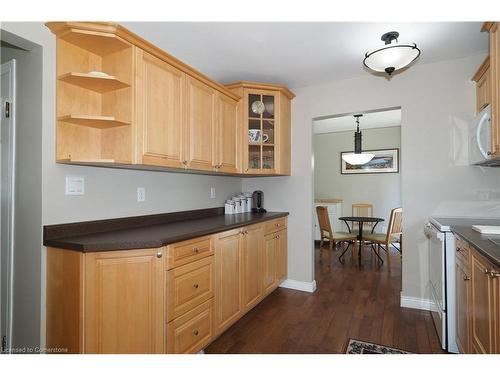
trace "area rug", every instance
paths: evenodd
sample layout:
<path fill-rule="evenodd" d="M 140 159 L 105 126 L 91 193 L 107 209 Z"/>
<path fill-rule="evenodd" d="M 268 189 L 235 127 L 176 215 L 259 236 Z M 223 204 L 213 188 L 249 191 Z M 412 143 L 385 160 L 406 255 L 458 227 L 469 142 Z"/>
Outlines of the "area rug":
<path fill-rule="evenodd" d="M 347 341 L 345 353 L 348 354 L 410 354 L 412 353 L 398 349 L 377 344 L 358 340 L 349 338 Z"/>

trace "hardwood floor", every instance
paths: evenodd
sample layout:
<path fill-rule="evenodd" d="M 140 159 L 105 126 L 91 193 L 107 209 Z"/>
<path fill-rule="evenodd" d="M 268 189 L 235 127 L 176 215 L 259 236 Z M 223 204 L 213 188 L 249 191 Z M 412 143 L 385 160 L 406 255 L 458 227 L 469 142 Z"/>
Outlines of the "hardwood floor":
<path fill-rule="evenodd" d="M 205 349 L 205 353 L 342 353 L 347 339 L 352 338 L 394 347 L 416 353 L 443 353 L 429 312 L 399 307 L 401 283 L 401 265 L 399 253 L 391 251 L 392 272 L 388 273 L 386 263 L 380 267 L 367 247 L 363 253 L 363 262 L 361 271 L 357 266 L 357 258 L 348 253 L 343 266 L 338 260 L 339 250 L 331 254 L 327 249 L 315 251 L 315 276 L 317 283 L 317 290 L 313 294 L 289 289 L 279 288 L 236 323 Z"/>

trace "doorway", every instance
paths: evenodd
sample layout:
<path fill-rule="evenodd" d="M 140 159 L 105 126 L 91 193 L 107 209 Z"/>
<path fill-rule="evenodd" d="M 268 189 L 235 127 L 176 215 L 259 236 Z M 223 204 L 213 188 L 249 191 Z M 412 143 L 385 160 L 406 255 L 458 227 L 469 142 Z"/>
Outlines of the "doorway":
<path fill-rule="evenodd" d="M 16 80 L 16 59 L 1 64 L 0 91 L 0 127 L 0 172 L 1 176 L 0 191 L 1 200 L 0 211 L 0 325 L 1 352 L 5 353 L 9 351 L 12 334 L 12 302 L 14 231 L 14 191 L 15 140 Z"/>
<path fill-rule="evenodd" d="M 387 233 L 392 210 L 401 207 L 401 107 L 388 108 L 325 116 L 313 119 L 314 185 L 314 201 L 313 205 L 314 225 L 313 231 L 315 241 L 321 240 L 316 206 L 327 206 L 332 232 L 347 232 L 356 233 L 359 240 L 359 227 L 361 223 L 363 232 L 381 236 Z M 385 251 L 379 252 L 379 247 L 365 246 L 356 255 L 352 249 L 345 254 L 352 258 L 356 257 L 360 265 L 364 255 L 365 263 L 371 260 L 376 267 L 387 270 L 387 262 L 396 260 L 400 263 L 400 244 L 395 242 L 388 251 L 391 256 L 389 260 Z M 355 150 L 355 133 L 358 126 L 361 133 L 362 154 L 372 158 L 367 161 L 350 164 L 349 160 Z M 338 218 L 351 216 L 371 217 L 379 221 L 362 223 L 354 221 L 342 220 Z"/>

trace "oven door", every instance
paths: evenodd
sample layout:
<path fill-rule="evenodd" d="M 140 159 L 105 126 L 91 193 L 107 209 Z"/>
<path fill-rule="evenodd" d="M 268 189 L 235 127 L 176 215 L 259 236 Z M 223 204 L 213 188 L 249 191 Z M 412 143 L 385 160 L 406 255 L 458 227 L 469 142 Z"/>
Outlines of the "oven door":
<path fill-rule="evenodd" d="M 446 325 L 445 292 L 445 235 L 432 225 L 428 223 L 425 228 L 425 233 L 428 239 L 429 253 L 429 284 L 431 303 L 431 314 L 443 349 L 446 349 Z"/>

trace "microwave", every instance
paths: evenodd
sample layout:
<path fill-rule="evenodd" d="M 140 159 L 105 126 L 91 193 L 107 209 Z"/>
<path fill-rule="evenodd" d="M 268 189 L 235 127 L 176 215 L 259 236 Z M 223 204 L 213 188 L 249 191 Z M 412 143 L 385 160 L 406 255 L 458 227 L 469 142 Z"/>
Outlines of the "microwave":
<path fill-rule="evenodd" d="M 491 158 L 491 106 L 487 105 L 475 118 L 469 129 L 469 164 L 474 165 L 482 164 Z"/>

